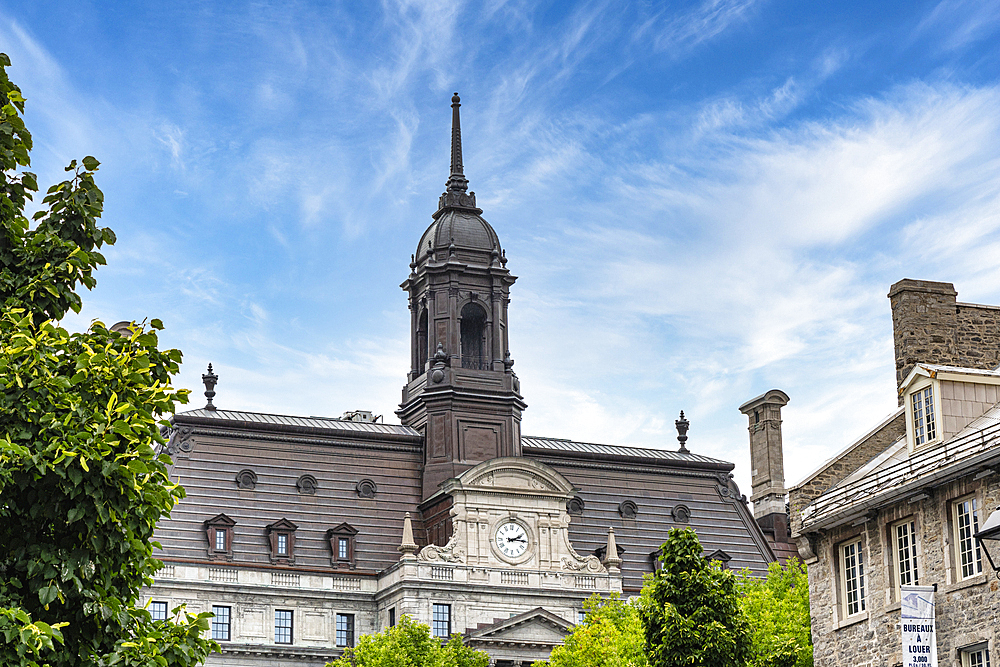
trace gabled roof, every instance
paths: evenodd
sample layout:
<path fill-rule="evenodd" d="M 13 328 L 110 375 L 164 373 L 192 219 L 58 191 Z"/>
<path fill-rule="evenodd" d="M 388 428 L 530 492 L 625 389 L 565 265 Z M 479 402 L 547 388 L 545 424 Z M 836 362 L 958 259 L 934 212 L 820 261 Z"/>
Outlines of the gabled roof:
<path fill-rule="evenodd" d="M 996 369 L 991 370 L 923 363 L 917 363 L 898 388 L 901 394 L 918 376 L 935 377 L 942 379 L 976 382 L 977 378 L 980 381 L 986 381 L 993 384 L 1000 383 L 1000 370 Z"/>
<path fill-rule="evenodd" d="M 865 512 L 908 495 L 915 494 L 927 486 L 940 483 L 966 475 L 977 469 L 1000 464 L 1000 405 L 996 405 L 969 424 L 948 441 L 929 446 L 908 456 L 901 456 L 898 442 L 887 449 L 871 463 L 844 480 L 836 487 L 820 495 L 802 511 L 803 532 L 833 527 L 861 517 Z"/>
<path fill-rule="evenodd" d="M 818 467 L 800 481 L 793 485 L 787 487 L 788 492 L 801 488 L 813 480 L 822 473 L 832 464 L 840 460 L 853 450 L 867 442 L 876 433 L 887 426 L 904 412 L 904 407 L 901 406 L 882 420 L 878 425 L 868 431 L 826 460 Z"/>

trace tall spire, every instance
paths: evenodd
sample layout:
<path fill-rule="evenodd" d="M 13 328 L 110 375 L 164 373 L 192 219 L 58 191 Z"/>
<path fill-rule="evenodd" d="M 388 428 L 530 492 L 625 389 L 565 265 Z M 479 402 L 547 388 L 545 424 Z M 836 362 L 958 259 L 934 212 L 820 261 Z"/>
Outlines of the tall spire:
<path fill-rule="evenodd" d="M 453 207 L 476 209 L 477 214 L 482 212 L 476 208 L 475 192 L 468 192 L 468 181 L 464 175 L 460 118 L 460 98 L 457 92 L 452 96 L 452 125 L 451 148 L 451 162 L 450 175 L 446 183 L 446 191 L 439 199 L 439 211 L 446 208 Z"/>
<path fill-rule="evenodd" d="M 468 183 L 464 176 L 464 168 L 462 158 L 462 149 L 460 115 L 460 98 L 457 92 L 452 96 L 452 128 L 451 151 L 451 171 L 447 186 L 448 190 L 466 192 Z"/>

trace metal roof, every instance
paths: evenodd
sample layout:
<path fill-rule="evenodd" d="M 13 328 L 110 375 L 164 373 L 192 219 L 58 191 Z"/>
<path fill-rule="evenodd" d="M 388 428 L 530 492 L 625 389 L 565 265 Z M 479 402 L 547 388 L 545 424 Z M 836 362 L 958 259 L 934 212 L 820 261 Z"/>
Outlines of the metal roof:
<path fill-rule="evenodd" d="M 852 518 L 862 511 L 887 502 L 930 484 L 967 474 L 981 465 L 991 464 L 1000 458 L 1000 406 L 995 406 L 983 415 L 971 422 L 951 439 L 902 458 L 890 454 L 882 465 L 869 470 L 867 475 L 850 483 L 843 484 L 819 496 L 802 511 L 803 530 L 813 530 L 830 525 L 836 525 Z"/>
<path fill-rule="evenodd" d="M 522 447 L 527 448 L 557 452 L 568 452 L 630 458 L 653 459 L 664 461 L 732 465 L 726 461 L 692 453 L 682 453 L 672 450 L 578 442 L 565 439 L 530 436 L 522 436 Z"/>
<path fill-rule="evenodd" d="M 188 417 L 226 422 L 238 422 L 302 428 L 345 431 L 360 433 L 422 437 L 420 432 L 407 426 L 379 423 L 361 422 L 321 417 L 303 417 L 239 411 L 197 409 L 180 413 L 174 416 L 182 418 Z"/>
<path fill-rule="evenodd" d="M 331 430 L 377 435 L 402 436 L 421 438 L 421 431 L 402 425 L 351 421 L 334 418 L 293 416 L 241 411 L 197 409 L 176 414 L 175 419 L 194 419 L 200 421 L 228 422 L 232 425 L 241 424 L 258 424 L 281 428 Z M 712 466 L 733 466 L 729 462 L 693 453 L 682 453 L 672 450 L 579 442 L 566 439 L 531 436 L 522 436 L 522 447 L 541 453 L 574 453 L 599 457 L 607 457 L 654 460 L 684 464 L 706 464 Z"/>

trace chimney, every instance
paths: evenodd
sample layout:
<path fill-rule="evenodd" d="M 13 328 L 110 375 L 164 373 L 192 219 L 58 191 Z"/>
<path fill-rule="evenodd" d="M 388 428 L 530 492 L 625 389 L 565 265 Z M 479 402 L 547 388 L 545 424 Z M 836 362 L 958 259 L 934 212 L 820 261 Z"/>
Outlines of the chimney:
<path fill-rule="evenodd" d="M 788 403 L 789 397 L 781 390 L 773 389 L 739 406 L 740 411 L 748 416 L 751 454 L 751 498 L 755 518 L 763 531 L 771 533 L 775 541 L 787 541 L 788 532 L 784 481 L 781 427 L 781 408 Z"/>
<path fill-rule="evenodd" d="M 891 286 L 888 296 L 891 305 L 895 354 L 897 387 L 905 379 L 917 362 L 947 365 L 960 365 L 956 348 L 956 337 L 958 325 L 957 310 L 957 292 L 952 283 L 904 279 Z"/>

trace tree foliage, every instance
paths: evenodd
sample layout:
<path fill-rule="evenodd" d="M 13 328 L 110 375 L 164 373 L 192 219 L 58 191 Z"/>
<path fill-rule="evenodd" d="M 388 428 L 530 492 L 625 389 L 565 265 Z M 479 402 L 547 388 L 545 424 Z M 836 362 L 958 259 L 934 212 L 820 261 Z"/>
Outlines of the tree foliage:
<path fill-rule="evenodd" d="M 667 541 L 662 545 L 660 560 L 662 567 L 649 577 L 640 600 L 648 662 L 653 667 L 743 667 L 751 657 L 751 629 L 739 604 L 739 589 L 736 575 L 703 558 L 703 550 L 694 531 L 687 529 L 670 529 Z"/>
<path fill-rule="evenodd" d="M 646 667 L 647 663 L 644 647 L 643 628 L 638 606 L 622 601 L 616 593 L 605 599 L 595 594 L 583 603 L 586 614 L 585 621 L 576 627 L 567 637 L 564 644 L 554 649 L 548 662 L 549 667 Z M 538 663 L 537 667 L 542 667 L 546 663 Z"/>
<path fill-rule="evenodd" d="M 202 637 L 211 614 L 192 616 L 175 609 L 175 620 L 154 622 L 139 604 L 141 591 L 162 564 L 153 557 L 151 539 L 157 521 L 171 510 L 184 491 L 167 477 L 168 458 L 153 449 L 162 442 L 160 415 L 172 413 L 177 402 L 186 402 L 186 392 L 173 391 L 169 383 L 182 357 L 178 350 L 159 350 L 156 331 L 163 327 L 157 319 L 119 334 L 96 322 L 84 333 L 71 333 L 56 324 L 68 310 L 80 311 L 79 287 L 95 286 L 94 269 L 106 262 L 98 249 L 116 240 L 111 230 L 96 225 L 103 208 L 103 195 L 93 179 L 100 163 L 91 156 L 68 165 L 69 179 L 49 188 L 32 226 L 23 211 L 37 189 L 36 176 L 23 169 L 30 165 L 31 136 L 23 122 L 24 98 L 7 76 L 8 57 L 0 53 L 0 190 L 0 455 L 0 649 L 0 664 L 22 666 L 191 665 L 201 661 L 216 644 Z"/>
<path fill-rule="evenodd" d="M 753 578 L 746 571 L 740 575 L 740 584 L 743 594 L 740 600 L 740 606 L 752 627 L 753 667 L 813 667 L 813 659 L 809 602 L 808 581 L 805 564 L 796 559 L 790 559 L 783 568 L 779 563 L 771 563 L 766 579 Z"/>
<path fill-rule="evenodd" d="M 454 635 L 444 646 L 438 638 L 432 637 L 428 626 L 414 621 L 404 614 L 398 624 L 377 634 L 361 636 L 356 647 L 347 649 L 342 656 L 327 665 L 327 667 L 487 667 L 489 659 L 487 654 L 463 645 L 460 635 Z"/>

